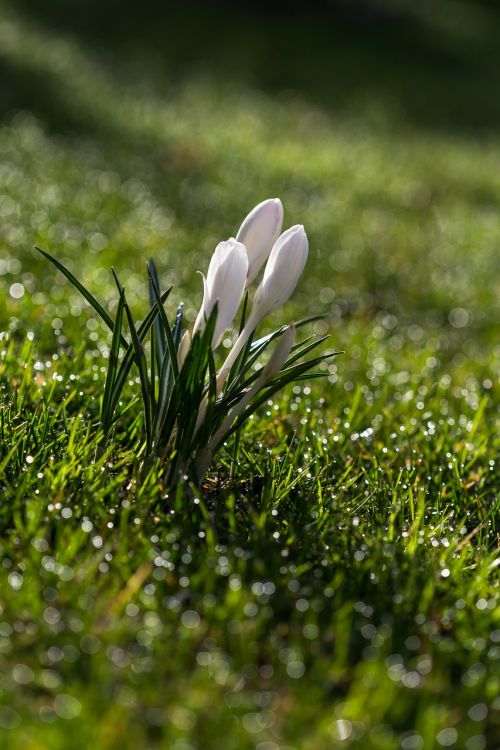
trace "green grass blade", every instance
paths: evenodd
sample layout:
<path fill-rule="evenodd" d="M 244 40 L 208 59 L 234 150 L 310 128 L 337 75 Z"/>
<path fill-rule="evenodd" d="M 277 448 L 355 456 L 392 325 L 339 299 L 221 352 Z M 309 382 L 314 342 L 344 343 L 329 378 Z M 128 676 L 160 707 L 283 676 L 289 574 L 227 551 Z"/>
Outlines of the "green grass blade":
<path fill-rule="evenodd" d="M 119 363 L 120 339 L 122 330 L 124 307 L 124 293 L 121 291 L 118 306 L 114 323 L 113 334 L 109 356 L 107 373 L 102 401 L 101 412 L 101 425 L 105 426 L 109 424 L 109 418 L 112 413 L 110 410 L 112 406 L 112 396 L 117 370 Z"/>
<path fill-rule="evenodd" d="M 301 380 L 305 378 L 307 372 L 321 362 L 335 355 L 333 354 L 327 354 L 313 359 L 280 372 L 278 376 L 265 385 L 263 389 L 249 405 L 245 411 L 237 418 L 231 428 L 225 435 L 221 441 L 225 440 L 238 429 L 243 426 L 250 416 L 275 393 L 281 390 L 289 384 L 297 380 Z M 318 373 L 314 373 L 314 377 L 318 377 Z M 328 373 L 323 373 L 324 377 Z"/>
<path fill-rule="evenodd" d="M 308 339 L 297 346 L 293 348 L 291 355 L 285 364 L 285 368 L 290 366 L 316 348 L 330 337 L 326 335 L 321 337 L 315 338 L 312 342 Z M 337 355 L 341 352 L 336 352 Z"/>
<path fill-rule="evenodd" d="M 152 421 L 152 415 L 154 408 L 154 393 L 148 375 L 146 357 L 129 307 L 125 299 L 124 305 L 134 349 L 135 359 L 139 372 L 141 386 L 146 434 L 146 448 L 148 455 L 151 454 L 153 444 Z"/>
<path fill-rule="evenodd" d="M 238 335 L 243 331 L 245 324 L 246 320 L 246 316 L 248 305 L 248 301 L 249 295 L 247 290 L 245 293 L 240 320 Z"/>
<path fill-rule="evenodd" d="M 155 339 L 155 350 L 158 372 L 160 372 L 164 358 L 167 345 L 164 331 L 160 319 L 157 318 L 154 325 Z M 160 286 L 159 278 L 156 266 L 153 260 L 149 259 L 148 265 L 149 285 L 148 283 L 150 304 L 151 308 L 153 308 L 157 302 L 156 296 L 154 290 L 155 288 L 159 290 Z"/>
<path fill-rule="evenodd" d="M 166 412 L 168 403 L 168 399 L 171 383 L 170 372 L 171 374 L 170 361 L 168 350 L 166 350 L 159 374 L 159 378 L 158 397 L 155 412 L 153 416 L 154 423 L 153 428 L 156 441 L 161 433 L 166 416 Z"/>
<path fill-rule="evenodd" d="M 254 341 L 253 342 L 251 348 L 257 347 L 268 341 L 272 340 L 279 332 L 285 331 L 287 327 L 286 325 Z M 324 320 L 325 316 L 323 315 L 316 315 L 301 319 L 295 322 L 295 328 L 298 329 L 310 323 L 315 321 Z"/>
<path fill-rule="evenodd" d="M 177 352 L 180 342 L 182 335 L 183 309 L 183 303 L 180 303 L 177 309 L 174 324 L 172 328 L 172 335 L 176 351 Z"/>
<path fill-rule="evenodd" d="M 258 376 L 258 372 L 253 374 L 248 380 L 243 382 L 245 375 L 253 366 L 260 356 L 271 342 L 276 338 L 283 334 L 287 328 L 286 325 L 275 331 L 271 334 L 261 339 L 258 347 L 254 347 L 251 342 L 243 351 L 242 354 L 244 358 L 239 364 L 239 368 L 234 376 L 230 381 L 229 378 L 225 393 L 230 393 L 235 387 L 239 389 L 246 386 Z"/>
<path fill-rule="evenodd" d="M 96 298 L 81 283 L 62 263 L 52 256 L 46 251 L 35 245 L 35 249 L 51 262 L 70 282 L 82 295 L 101 318 L 111 331 L 113 331 L 114 325 L 113 320 Z M 120 340 L 120 344 L 123 348 L 127 348 L 129 344 L 125 337 L 121 335 Z"/>
<path fill-rule="evenodd" d="M 154 416 L 155 422 L 155 428 L 154 426 L 155 435 L 159 435 L 165 420 L 166 414 L 167 403 L 171 393 L 173 384 L 171 361 L 168 348 L 165 351 L 159 374 L 159 388 L 156 412 Z M 172 336 L 176 353 L 178 350 L 182 332 L 183 306 L 181 302 L 177 310 L 176 316 L 172 330 Z"/>
<path fill-rule="evenodd" d="M 162 326 L 162 334 L 164 334 L 170 358 L 174 378 L 177 379 L 178 373 L 177 352 L 173 338 L 172 333 L 168 319 L 162 303 L 159 289 L 150 271 L 150 277 L 152 289 L 159 309 L 159 316 Z"/>
<path fill-rule="evenodd" d="M 135 347 L 131 342 L 123 358 L 115 380 L 111 401 L 112 405 L 109 411 L 108 419 L 113 421 L 113 414 L 126 382 L 127 377 L 134 362 Z M 142 343 L 150 330 L 159 312 L 158 307 L 155 302 L 155 307 L 150 310 L 137 331 L 139 340 Z M 171 288 L 162 294 L 162 303 L 166 300 L 171 290 Z"/>

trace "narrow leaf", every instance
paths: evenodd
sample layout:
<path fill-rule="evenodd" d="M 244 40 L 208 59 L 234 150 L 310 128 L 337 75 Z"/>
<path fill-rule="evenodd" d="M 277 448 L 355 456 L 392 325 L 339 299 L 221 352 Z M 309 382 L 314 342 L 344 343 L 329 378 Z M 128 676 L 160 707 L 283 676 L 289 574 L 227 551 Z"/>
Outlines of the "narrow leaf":
<path fill-rule="evenodd" d="M 146 436 L 146 444 L 147 454 L 151 453 L 153 443 L 152 424 L 152 414 L 154 407 L 154 393 L 152 393 L 151 386 L 148 376 L 146 359 L 142 345 L 139 339 L 138 333 L 131 313 L 126 300 L 124 305 L 135 353 L 135 359 L 139 372 L 143 402 Z"/>
<path fill-rule="evenodd" d="M 134 360 L 135 348 L 132 342 L 128 348 L 123 358 L 117 375 L 115 380 L 110 408 L 108 418 L 111 419 L 114 411 L 119 400 Z M 157 316 L 159 311 L 158 307 L 155 302 L 155 307 L 149 311 L 146 317 L 141 324 L 137 332 L 139 340 L 142 343 L 154 322 Z M 171 288 L 162 294 L 162 303 L 166 300 L 171 290 Z"/>
<path fill-rule="evenodd" d="M 158 317 L 155 322 L 155 329 L 156 358 L 158 370 L 159 372 L 161 369 L 167 345 L 161 321 Z M 148 263 L 149 283 L 149 294 L 151 309 L 157 304 L 154 287 L 159 290 L 160 286 L 156 265 L 151 258 Z"/>
<path fill-rule="evenodd" d="M 171 362 L 174 378 L 177 379 L 178 373 L 177 353 L 168 319 L 161 300 L 159 289 L 150 273 L 150 276 L 152 288 L 159 310 L 159 316 L 162 326 L 162 334 L 164 334 Z"/>
<path fill-rule="evenodd" d="M 35 248 L 64 274 L 66 277 L 81 294 L 98 314 L 112 332 L 114 325 L 110 316 L 94 296 L 78 280 L 63 264 L 44 250 L 37 246 Z M 128 348 L 128 343 L 124 336 L 120 336 L 120 345 L 124 348 Z"/>
<path fill-rule="evenodd" d="M 122 330 L 124 307 L 124 293 L 121 291 L 114 324 L 111 346 L 110 350 L 104 391 L 102 400 L 101 413 L 101 424 L 106 426 L 109 422 L 110 410 L 112 403 L 111 397 L 115 381 L 116 374 L 119 362 L 120 339 Z"/>

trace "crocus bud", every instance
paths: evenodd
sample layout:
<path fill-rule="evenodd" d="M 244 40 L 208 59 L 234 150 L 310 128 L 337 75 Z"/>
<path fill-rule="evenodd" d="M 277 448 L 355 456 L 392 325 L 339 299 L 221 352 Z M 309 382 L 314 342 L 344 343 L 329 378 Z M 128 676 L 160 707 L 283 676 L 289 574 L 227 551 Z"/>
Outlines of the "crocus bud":
<path fill-rule="evenodd" d="M 274 244 L 265 268 L 263 279 L 256 292 L 248 323 L 255 328 L 262 319 L 288 299 L 294 290 L 303 271 L 308 255 L 308 240 L 303 225 L 295 225 L 284 232 Z"/>
<path fill-rule="evenodd" d="M 246 287 L 254 280 L 267 258 L 281 231 L 283 220 L 283 207 L 279 198 L 265 200 L 258 204 L 245 218 L 238 231 L 236 239 L 244 244 L 248 253 L 249 264 Z"/>
<path fill-rule="evenodd" d="M 231 325 L 238 309 L 244 291 L 248 269 L 248 257 L 244 244 L 232 238 L 218 244 L 210 262 L 207 277 L 203 277 L 204 287 L 204 293 L 203 302 L 195 322 L 193 330 L 193 335 L 202 330 L 217 301 L 218 305 L 217 318 L 211 346 L 215 349 L 219 344 L 223 334 Z"/>
<path fill-rule="evenodd" d="M 217 375 L 217 390 L 220 391 L 233 365 L 246 342 L 263 318 L 287 300 L 295 288 L 306 263 L 308 252 L 308 240 L 303 225 L 295 225 L 284 232 L 278 239 L 273 247 L 265 268 L 263 279 L 256 292 L 250 314 L 242 331 Z"/>
<path fill-rule="evenodd" d="M 179 372 L 182 368 L 184 363 L 191 344 L 191 336 L 188 330 L 186 330 L 181 338 L 177 352 L 177 358 Z"/>

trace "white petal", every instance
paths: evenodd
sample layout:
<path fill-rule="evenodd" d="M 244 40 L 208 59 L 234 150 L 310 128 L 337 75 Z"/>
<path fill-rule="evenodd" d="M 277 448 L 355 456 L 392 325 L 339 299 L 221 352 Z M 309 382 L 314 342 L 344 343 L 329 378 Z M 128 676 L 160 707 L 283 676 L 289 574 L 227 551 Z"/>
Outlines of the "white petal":
<path fill-rule="evenodd" d="M 281 230 L 283 219 L 283 207 L 279 198 L 265 200 L 254 207 L 244 220 L 238 231 L 236 239 L 245 244 L 249 259 L 249 266 L 247 280 L 247 286 L 254 280 L 267 258 Z"/>
<path fill-rule="evenodd" d="M 296 225 L 286 231 L 279 237 L 272 250 L 265 268 L 263 279 L 256 292 L 249 320 L 255 329 L 261 320 L 273 310 L 284 303 L 293 292 L 302 273 L 308 256 L 308 243 L 307 236 L 302 225 Z"/>
<path fill-rule="evenodd" d="M 216 251 L 218 256 L 219 262 L 212 278 L 212 284 L 209 288 L 210 310 L 207 311 L 209 315 L 216 300 L 218 303 L 218 314 L 212 344 L 214 349 L 218 346 L 223 334 L 232 324 L 242 298 L 248 271 L 248 258 L 245 247 L 242 243 L 232 238 L 226 242 L 220 243 Z"/>
<path fill-rule="evenodd" d="M 207 274 L 207 283 L 210 290 L 213 287 L 214 281 L 220 267 L 227 262 L 227 258 L 232 249 L 232 244 L 228 241 L 218 243 L 212 256 L 210 262 Z"/>

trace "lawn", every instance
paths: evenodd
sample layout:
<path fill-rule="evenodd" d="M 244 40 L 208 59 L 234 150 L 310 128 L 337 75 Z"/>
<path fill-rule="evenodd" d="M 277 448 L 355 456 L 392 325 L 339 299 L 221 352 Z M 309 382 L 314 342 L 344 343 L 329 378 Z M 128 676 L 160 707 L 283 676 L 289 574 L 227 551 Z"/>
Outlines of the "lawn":
<path fill-rule="evenodd" d="M 426 3 L 407 17 L 408 4 L 380 3 L 376 12 L 340 12 L 335 4 L 239 10 L 188 3 L 158 11 L 152 1 L 73 4 L 2 0 L 0 7 L 0 562 L 0 745 L 7 750 L 326 750 L 343 746 L 356 750 L 496 750 L 500 744 L 499 476 L 499 405 L 500 85 L 500 14 L 493 3 Z M 146 261 L 155 258 L 164 288 L 174 284 L 168 314 L 183 299 L 187 321 L 193 324 L 202 296 L 201 276 L 217 242 L 232 235 L 253 204 L 276 195 L 284 201 L 286 226 L 303 222 L 311 244 L 306 272 L 293 298 L 269 321 L 276 325 L 317 313 L 325 316 L 308 331 L 331 336 L 322 349 L 345 352 L 326 367 L 324 378 L 290 387 L 260 410 L 242 434 L 237 453 L 231 442 L 222 450 L 200 489 L 187 483 L 166 494 L 157 472 L 140 473 L 141 415 L 136 404 L 118 424 L 104 452 L 96 450 L 96 427 L 111 337 L 66 279 L 33 249 L 40 244 L 72 269 L 112 310 L 118 303 L 110 268 L 116 268 L 137 317 L 148 313 Z M 139 391 L 135 372 L 124 397 L 130 402 Z"/>

